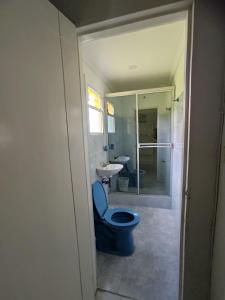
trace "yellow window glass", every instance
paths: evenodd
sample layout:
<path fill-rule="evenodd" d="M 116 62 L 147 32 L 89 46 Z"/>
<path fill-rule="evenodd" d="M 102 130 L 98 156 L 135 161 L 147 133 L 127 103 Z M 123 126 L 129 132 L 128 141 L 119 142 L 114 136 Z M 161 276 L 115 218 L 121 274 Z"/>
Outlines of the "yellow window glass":
<path fill-rule="evenodd" d="M 107 111 L 109 115 L 114 115 L 114 107 L 112 103 L 108 102 L 107 103 Z"/>
<path fill-rule="evenodd" d="M 97 109 L 102 109 L 102 103 L 100 95 L 94 90 L 92 88 L 88 87 L 88 104 L 93 107 Z"/>

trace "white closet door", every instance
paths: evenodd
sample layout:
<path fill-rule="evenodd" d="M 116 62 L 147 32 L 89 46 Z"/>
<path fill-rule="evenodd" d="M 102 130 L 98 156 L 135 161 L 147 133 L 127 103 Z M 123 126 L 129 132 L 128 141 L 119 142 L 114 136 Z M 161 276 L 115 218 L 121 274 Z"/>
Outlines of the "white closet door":
<path fill-rule="evenodd" d="M 78 45 L 76 29 L 74 25 L 64 16 L 60 12 L 59 16 L 61 41 L 62 45 L 62 53 L 64 74 L 65 86 L 65 92 L 69 140 L 70 155 L 72 176 L 72 181 L 74 193 L 74 201 L 76 216 L 77 232 L 79 244 L 78 244 L 80 256 L 81 275 L 83 296 L 84 300 L 93 300 L 95 292 L 95 250 L 93 213 L 92 200 L 88 200 L 88 190 L 89 180 L 87 183 L 87 177 L 85 165 L 85 158 L 84 135 L 82 111 L 81 93 L 79 68 Z"/>
<path fill-rule="evenodd" d="M 0 299 L 11 300 L 82 300 L 77 239 L 68 147 L 68 141 L 61 53 L 59 30 L 58 10 L 46 0 L 14 0 L 6 1 L 2 0 L 0 4 L 0 174 Z M 79 77 L 74 79 L 79 83 Z"/>

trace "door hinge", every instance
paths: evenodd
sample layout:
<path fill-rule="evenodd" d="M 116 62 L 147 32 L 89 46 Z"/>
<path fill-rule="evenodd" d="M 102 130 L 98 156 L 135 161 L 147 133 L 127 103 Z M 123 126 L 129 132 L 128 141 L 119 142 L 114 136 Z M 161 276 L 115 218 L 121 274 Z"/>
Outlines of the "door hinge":
<path fill-rule="evenodd" d="M 190 199 L 190 191 L 189 190 L 185 190 L 184 193 L 184 195 L 188 198 L 186 199 Z"/>

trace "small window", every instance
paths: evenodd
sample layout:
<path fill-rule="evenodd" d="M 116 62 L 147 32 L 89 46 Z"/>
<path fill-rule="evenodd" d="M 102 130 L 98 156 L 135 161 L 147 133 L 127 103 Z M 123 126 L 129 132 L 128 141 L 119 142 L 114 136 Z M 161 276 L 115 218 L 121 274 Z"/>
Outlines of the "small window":
<path fill-rule="evenodd" d="M 88 108 L 89 118 L 89 127 L 90 133 L 96 133 L 94 134 L 102 133 L 104 132 L 103 113 L 103 102 L 100 96 L 96 91 L 89 87 L 88 88 L 88 102 L 89 110 Z"/>
<path fill-rule="evenodd" d="M 108 115 L 108 133 L 115 133 L 115 117 L 113 116 Z"/>
<path fill-rule="evenodd" d="M 93 133 L 103 133 L 103 119 L 102 112 L 101 112 L 90 107 L 89 108 L 89 124 L 90 132 Z"/>
<path fill-rule="evenodd" d="M 114 107 L 112 103 L 108 102 L 107 103 L 107 109 L 108 119 L 107 117 L 108 123 L 108 133 L 115 133 L 115 122 L 114 111 Z"/>

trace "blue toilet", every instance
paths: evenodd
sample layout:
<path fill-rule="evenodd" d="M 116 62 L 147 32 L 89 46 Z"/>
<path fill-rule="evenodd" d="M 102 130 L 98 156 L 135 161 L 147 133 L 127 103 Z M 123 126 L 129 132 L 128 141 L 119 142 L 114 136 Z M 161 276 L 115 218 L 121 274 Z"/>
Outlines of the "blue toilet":
<path fill-rule="evenodd" d="M 140 217 L 138 213 L 129 209 L 123 208 L 114 208 L 112 209 L 108 208 L 107 197 L 103 186 L 100 181 L 96 181 L 92 186 L 92 193 L 94 208 L 94 220 L 95 226 L 96 246 L 97 250 L 104 252 L 121 256 L 127 256 L 131 255 L 134 251 L 134 245 L 132 231 L 140 221 Z"/>

